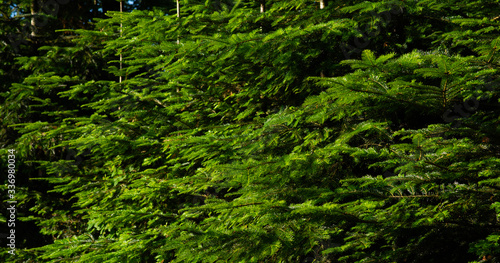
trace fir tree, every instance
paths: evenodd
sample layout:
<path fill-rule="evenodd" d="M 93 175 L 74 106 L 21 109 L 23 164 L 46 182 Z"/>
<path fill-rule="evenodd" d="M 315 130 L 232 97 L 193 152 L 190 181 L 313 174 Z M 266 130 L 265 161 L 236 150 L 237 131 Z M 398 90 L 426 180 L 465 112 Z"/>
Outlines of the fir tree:
<path fill-rule="evenodd" d="M 77 36 L 72 46 L 42 48 L 43 55 L 18 59 L 32 74 L 12 86 L 14 92 L 5 103 L 25 103 L 34 116 L 15 125 L 20 135 L 9 147 L 18 149 L 20 159 L 34 161 L 53 191 L 62 197 L 60 202 L 37 200 L 32 210 L 38 214 L 32 217 L 43 233 L 52 235 L 53 243 L 38 248 L 19 250 L 20 255 L 8 259 L 53 262 L 473 262 L 497 257 L 499 146 L 497 24 L 497 1 L 450 2 L 426 1 L 295 1 L 266 2 L 244 1 L 180 1 L 180 16 L 173 4 L 168 15 L 160 9 L 125 12 L 108 12 L 109 18 L 97 20 L 94 28 L 65 31 Z M 77 163 L 63 158 L 69 149 L 77 151 Z"/>

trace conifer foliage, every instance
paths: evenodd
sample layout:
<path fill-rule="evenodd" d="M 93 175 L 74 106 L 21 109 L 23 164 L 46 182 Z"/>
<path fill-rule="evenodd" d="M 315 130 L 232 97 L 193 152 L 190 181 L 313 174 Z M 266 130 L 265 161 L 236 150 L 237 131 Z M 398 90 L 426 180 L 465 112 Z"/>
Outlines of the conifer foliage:
<path fill-rule="evenodd" d="M 95 19 L 91 29 L 65 29 L 61 34 L 71 35 L 72 43 L 40 47 L 36 56 L 19 57 L 16 63 L 26 71 L 26 77 L 2 91 L 2 114 L 21 117 L 3 122 L 2 129 L 16 129 L 15 137 L 1 151 L 2 167 L 6 166 L 7 149 L 17 150 L 18 176 L 41 182 L 39 186 L 23 181 L 18 186 L 22 205 L 31 211 L 19 215 L 19 219 L 36 223 L 39 232 L 51 241 L 18 248 L 14 257 L 3 246 L 0 258 L 12 262 L 480 262 L 499 260 L 500 169 L 499 66 L 499 2 L 494 0 L 460 1 L 320 1 L 297 0 L 289 1 L 179 1 L 180 13 L 162 11 L 167 7 L 123 12 L 109 11 L 106 18 Z"/>

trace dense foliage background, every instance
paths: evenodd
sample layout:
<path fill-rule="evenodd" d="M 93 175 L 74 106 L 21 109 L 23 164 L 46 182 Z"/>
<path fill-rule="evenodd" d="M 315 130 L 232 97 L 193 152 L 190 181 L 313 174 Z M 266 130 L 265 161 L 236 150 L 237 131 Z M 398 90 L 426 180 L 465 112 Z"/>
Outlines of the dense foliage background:
<path fill-rule="evenodd" d="M 500 0 L 320 1 L 297 0 L 279 1 L 179 0 L 180 16 L 174 1 L 125 1 L 120 12 L 120 1 L 46 1 L 0 1 L 0 145 L 0 166 L 6 175 L 8 149 L 16 150 L 16 256 L 9 255 L 3 234 L 0 261 L 11 262 L 500 262 L 500 139 L 499 92 Z M 7 233 L 8 204 L 0 204 L 0 234 Z M 7 201 L 7 176 L 1 178 L 0 195 Z"/>

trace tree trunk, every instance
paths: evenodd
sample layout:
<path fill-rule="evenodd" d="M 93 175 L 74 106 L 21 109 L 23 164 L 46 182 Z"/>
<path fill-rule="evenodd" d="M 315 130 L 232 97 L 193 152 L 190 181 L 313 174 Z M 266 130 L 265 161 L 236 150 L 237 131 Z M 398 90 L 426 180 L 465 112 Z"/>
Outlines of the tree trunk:
<path fill-rule="evenodd" d="M 119 56 L 120 62 L 120 70 L 119 83 L 123 82 L 122 81 L 122 75 L 121 77 L 122 69 L 122 63 L 123 57 L 121 51 Z M 123 0 L 120 0 L 120 14 L 122 14 L 123 10 Z M 122 37 L 122 30 L 123 26 L 122 21 L 120 21 L 120 37 Z M 122 20 L 122 17 L 120 17 L 120 20 Z"/>
<path fill-rule="evenodd" d="M 37 12 L 35 11 L 36 7 L 36 0 L 32 0 L 31 3 L 30 7 L 31 15 L 31 37 L 35 37 L 36 35 L 36 18 Z"/>
<path fill-rule="evenodd" d="M 181 0 L 176 0 L 177 13 L 177 17 L 179 21 L 180 15 L 180 3 L 179 1 Z M 180 40 L 178 36 L 177 40 L 177 44 L 180 44 Z"/>

